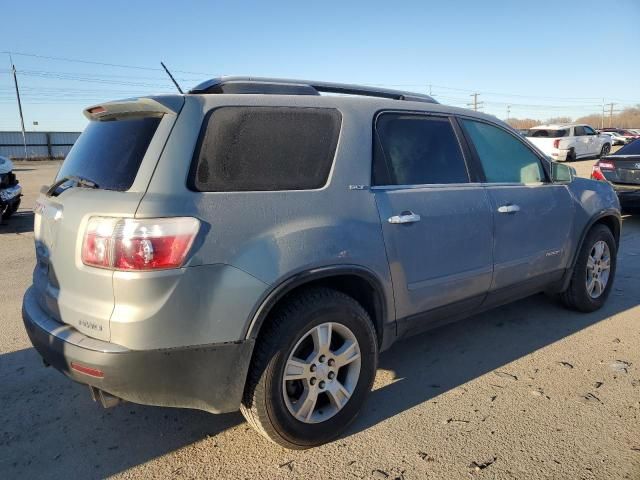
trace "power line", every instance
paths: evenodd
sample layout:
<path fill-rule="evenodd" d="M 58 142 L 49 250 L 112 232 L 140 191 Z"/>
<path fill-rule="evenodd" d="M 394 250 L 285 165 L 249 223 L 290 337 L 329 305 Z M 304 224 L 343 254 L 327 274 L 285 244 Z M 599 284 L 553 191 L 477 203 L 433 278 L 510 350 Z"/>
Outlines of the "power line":
<path fill-rule="evenodd" d="M 51 60 L 88 64 L 112 67 L 121 68 L 162 72 L 162 68 L 146 67 L 131 65 L 111 63 L 101 62 L 89 60 L 68 58 L 68 57 L 47 56 L 43 55 L 29 53 L 8 51 L 2 51 L 3 54 L 37 58 Z M 177 72 L 200 75 L 213 75 L 209 73 L 198 72 L 178 70 L 174 70 Z"/>

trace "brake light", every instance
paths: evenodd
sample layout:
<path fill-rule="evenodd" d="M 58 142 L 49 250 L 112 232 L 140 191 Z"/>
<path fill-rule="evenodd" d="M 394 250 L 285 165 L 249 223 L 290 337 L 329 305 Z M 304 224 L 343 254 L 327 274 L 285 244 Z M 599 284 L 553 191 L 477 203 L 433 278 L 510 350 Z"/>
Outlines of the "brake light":
<path fill-rule="evenodd" d="M 600 166 L 596 163 L 593 167 L 592 169 L 591 178 L 592 179 L 600 181 L 606 181 L 606 177 L 605 177 L 600 169 Z"/>
<path fill-rule="evenodd" d="M 85 265 L 116 270 L 139 271 L 178 268 L 182 266 L 198 232 L 200 223 L 196 218 L 188 217 L 142 219 L 103 217 L 91 217 L 88 223 L 81 252 L 82 261 Z"/>
<path fill-rule="evenodd" d="M 613 163 L 609 162 L 606 162 L 600 161 L 596 164 L 600 167 L 600 169 L 614 170 L 615 169 L 615 165 Z"/>

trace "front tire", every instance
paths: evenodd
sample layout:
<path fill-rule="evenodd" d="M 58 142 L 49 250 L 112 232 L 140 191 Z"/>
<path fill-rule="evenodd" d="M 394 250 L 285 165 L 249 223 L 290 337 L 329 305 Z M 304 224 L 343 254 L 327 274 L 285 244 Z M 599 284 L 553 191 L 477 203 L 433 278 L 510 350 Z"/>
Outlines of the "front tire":
<path fill-rule="evenodd" d="M 314 288 L 303 292 L 277 308 L 259 337 L 251 363 L 241 407 L 241 411 L 249 423 L 262 435 L 285 448 L 304 449 L 323 444 L 338 437 L 356 417 L 372 386 L 376 371 L 378 354 L 376 334 L 370 317 L 358 302 L 343 293 L 326 288 Z"/>
<path fill-rule="evenodd" d="M 599 224 L 593 227 L 587 235 L 579 252 L 569 285 L 566 291 L 561 294 L 561 299 L 565 306 L 571 309 L 583 312 L 590 312 L 600 309 L 604 304 L 610 292 L 616 272 L 617 246 L 612 233 L 606 226 Z"/>

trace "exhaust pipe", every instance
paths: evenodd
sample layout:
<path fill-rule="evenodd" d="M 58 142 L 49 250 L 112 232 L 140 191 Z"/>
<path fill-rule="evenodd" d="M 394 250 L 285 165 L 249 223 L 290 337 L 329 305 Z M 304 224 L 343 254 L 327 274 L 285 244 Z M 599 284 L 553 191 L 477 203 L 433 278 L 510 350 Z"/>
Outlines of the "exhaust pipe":
<path fill-rule="evenodd" d="M 114 407 L 125 400 L 110 394 L 93 386 L 89 385 L 91 396 L 94 402 L 100 402 L 104 409 Z"/>

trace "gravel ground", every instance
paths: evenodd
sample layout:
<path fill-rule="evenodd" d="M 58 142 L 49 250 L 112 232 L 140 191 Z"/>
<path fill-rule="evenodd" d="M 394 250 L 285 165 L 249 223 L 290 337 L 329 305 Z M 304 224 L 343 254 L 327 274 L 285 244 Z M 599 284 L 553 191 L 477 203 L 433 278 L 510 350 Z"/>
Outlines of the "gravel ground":
<path fill-rule="evenodd" d="M 591 314 L 570 313 L 542 294 L 405 341 L 382 355 L 374 390 L 361 416 L 343 438 L 319 448 L 302 452 L 289 452 L 267 442 L 250 429 L 239 413 L 216 416 L 196 411 L 158 408 L 127 404 L 106 411 L 92 402 L 86 387 L 71 382 L 54 370 L 44 368 L 30 345 L 20 319 L 21 296 L 29 283 L 34 262 L 31 208 L 41 184 L 50 183 L 58 163 L 19 163 L 17 171 L 25 189 L 24 208 L 6 225 L 0 226 L 0 324 L 4 328 L 0 340 L 0 478 L 100 478 L 110 476 L 126 478 L 346 478 L 413 479 L 417 478 L 640 479 L 640 217 L 625 216 L 617 280 L 606 308 Z M 580 174 L 588 175 L 592 161 L 573 163 Z"/>

